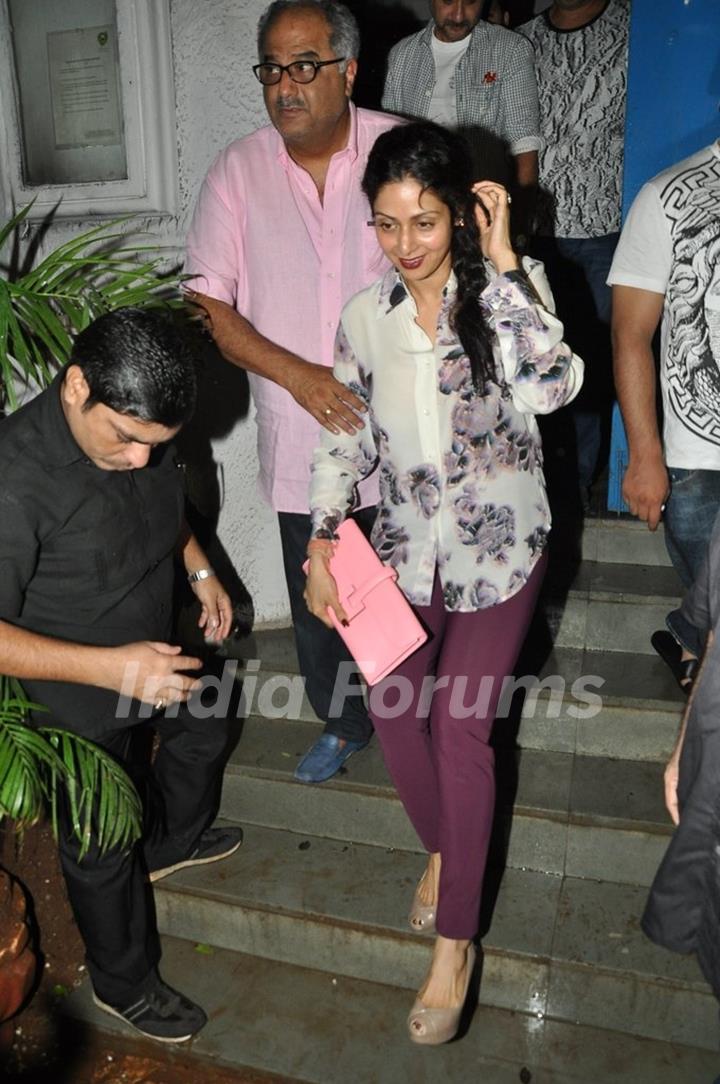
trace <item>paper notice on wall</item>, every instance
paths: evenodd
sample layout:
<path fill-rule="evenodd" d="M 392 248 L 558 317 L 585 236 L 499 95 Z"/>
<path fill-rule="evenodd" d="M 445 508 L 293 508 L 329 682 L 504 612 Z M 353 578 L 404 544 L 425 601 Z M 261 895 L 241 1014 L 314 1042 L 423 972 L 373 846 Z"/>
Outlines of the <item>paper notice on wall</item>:
<path fill-rule="evenodd" d="M 120 107 L 119 84 L 115 28 L 110 25 L 47 33 L 47 40 L 50 86 L 56 149 L 65 149 L 99 145 L 113 145 L 122 143 L 122 115 Z"/>

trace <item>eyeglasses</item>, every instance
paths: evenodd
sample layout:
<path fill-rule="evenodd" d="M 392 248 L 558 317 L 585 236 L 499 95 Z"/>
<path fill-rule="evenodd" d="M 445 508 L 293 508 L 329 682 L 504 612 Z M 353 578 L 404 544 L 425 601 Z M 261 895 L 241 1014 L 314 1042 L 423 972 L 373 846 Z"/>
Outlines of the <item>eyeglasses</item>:
<path fill-rule="evenodd" d="M 300 60 L 284 66 L 272 63 L 263 63 L 253 66 L 252 70 L 259 82 L 265 86 L 274 85 L 280 82 L 283 72 L 287 72 L 291 79 L 298 84 L 308 84 L 315 79 L 320 68 L 325 66 L 343 62 L 346 58 L 341 57 L 323 61 L 309 60 Z"/>

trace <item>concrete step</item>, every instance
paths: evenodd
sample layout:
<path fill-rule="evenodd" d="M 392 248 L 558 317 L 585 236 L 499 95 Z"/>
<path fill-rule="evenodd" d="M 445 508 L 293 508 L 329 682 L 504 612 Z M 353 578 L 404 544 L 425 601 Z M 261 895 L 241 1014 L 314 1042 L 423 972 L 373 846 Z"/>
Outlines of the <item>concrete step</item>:
<path fill-rule="evenodd" d="M 410 932 L 404 914 L 424 864 L 421 855 L 388 847 L 373 847 L 248 825 L 243 848 L 225 862 L 179 872 L 157 885 L 155 894 L 159 926 L 164 934 L 369 982 L 386 982 L 410 990 L 418 988 L 428 964 L 431 939 Z M 485 1005 L 717 1051 L 717 1004 L 693 960 L 666 952 L 649 943 L 638 927 L 647 889 L 507 868 L 497 885 L 497 874 L 488 873 L 482 926 L 484 954 L 480 1001 Z"/>
<path fill-rule="evenodd" d="M 519 694 L 496 721 L 494 732 L 495 744 L 631 759 L 666 761 L 675 741 L 684 700 L 665 664 L 654 654 L 592 651 L 569 647 L 553 647 L 547 638 L 530 637 L 516 669 L 518 683 L 532 691 L 521 704 Z M 319 722 L 303 692 L 291 627 L 257 630 L 234 647 L 240 658 L 238 676 L 245 679 L 245 695 L 240 712 L 270 719 L 293 719 L 306 722 Z M 599 698 L 593 703 L 588 700 L 588 693 Z"/>
<path fill-rule="evenodd" d="M 496 753 L 498 797 L 492 860 L 496 865 L 556 874 L 649 886 L 663 856 L 672 828 L 663 803 L 662 764 L 578 756 L 571 753 L 499 748 Z M 390 782 L 377 741 L 349 760 L 342 773 L 319 788 L 296 783 L 291 775 L 299 758 L 321 732 L 317 724 L 251 718 L 244 724 L 242 737 L 232 756 L 225 776 L 221 814 L 233 820 L 348 842 L 417 851 L 422 849 Z"/>
<path fill-rule="evenodd" d="M 667 552 L 662 523 L 656 532 L 650 532 L 645 524 L 637 519 L 611 517 L 585 520 L 582 528 L 580 546 L 573 540 L 575 536 L 571 525 L 565 524 L 561 517 L 556 517 L 553 525 L 552 544 L 553 551 L 561 552 L 571 550 L 578 552 L 583 561 L 660 566 L 670 566 L 670 559 Z"/>
<path fill-rule="evenodd" d="M 665 566 L 585 561 L 580 564 L 561 555 L 551 562 L 529 639 L 557 647 L 654 655 L 649 636 L 657 629 L 664 628 L 667 613 L 678 605 L 683 593 L 683 588 L 674 570 Z M 260 629 L 232 648 L 233 654 L 253 659 L 258 636 L 272 635 L 277 629 Z M 280 669 L 293 671 L 297 666 L 293 650 L 283 653 Z"/>
<path fill-rule="evenodd" d="M 683 592 L 682 586 L 674 570 L 668 567 L 583 561 L 579 568 L 555 563 L 551 566 L 544 586 L 539 611 L 546 619 L 553 644 L 557 647 L 581 647 L 587 650 L 655 654 L 649 640 L 653 630 L 665 627 L 666 613 L 678 605 Z"/>
<path fill-rule="evenodd" d="M 319 971 L 217 948 L 200 952 L 191 941 L 164 938 L 162 972 L 167 981 L 205 1006 L 210 1021 L 191 1046 L 193 1055 L 216 1066 L 243 1067 L 275 1074 L 284 1080 L 329 1084 L 432 1084 L 440 1079 L 452 1084 L 517 1084 L 520 1080 L 552 1084 L 710 1084 L 717 1071 L 717 1054 L 683 1045 L 645 1039 L 541 1016 L 484 1007 L 476 1011 L 462 1040 L 432 1050 L 412 1046 L 405 1034 L 405 1019 L 413 998 L 409 990 Z M 68 999 L 68 1011 L 106 1032 L 118 1034 L 124 1025 L 93 1007 L 87 983 Z"/>

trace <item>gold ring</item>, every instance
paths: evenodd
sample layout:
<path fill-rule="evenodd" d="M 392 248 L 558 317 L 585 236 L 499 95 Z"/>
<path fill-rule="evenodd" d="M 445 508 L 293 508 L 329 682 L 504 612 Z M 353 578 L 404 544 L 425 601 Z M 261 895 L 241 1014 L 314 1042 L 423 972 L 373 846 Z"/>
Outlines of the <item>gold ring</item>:
<path fill-rule="evenodd" d="M 324 411 L 325 415 L 329 415 L 332 413 L 332 409 L 330 408 L 326 408 Z"/>

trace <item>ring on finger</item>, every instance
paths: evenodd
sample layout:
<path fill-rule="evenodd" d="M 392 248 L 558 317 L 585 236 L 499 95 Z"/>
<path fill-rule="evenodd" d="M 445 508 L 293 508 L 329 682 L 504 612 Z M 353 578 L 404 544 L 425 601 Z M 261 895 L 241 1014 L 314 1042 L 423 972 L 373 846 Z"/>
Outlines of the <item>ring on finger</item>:
<path fill-rule="evenodd" d="M 324 413 L 327 417 L 328 416 L 332 413 L 332 408 L 328 407 L 329 408 L 325 408 Z"/>

